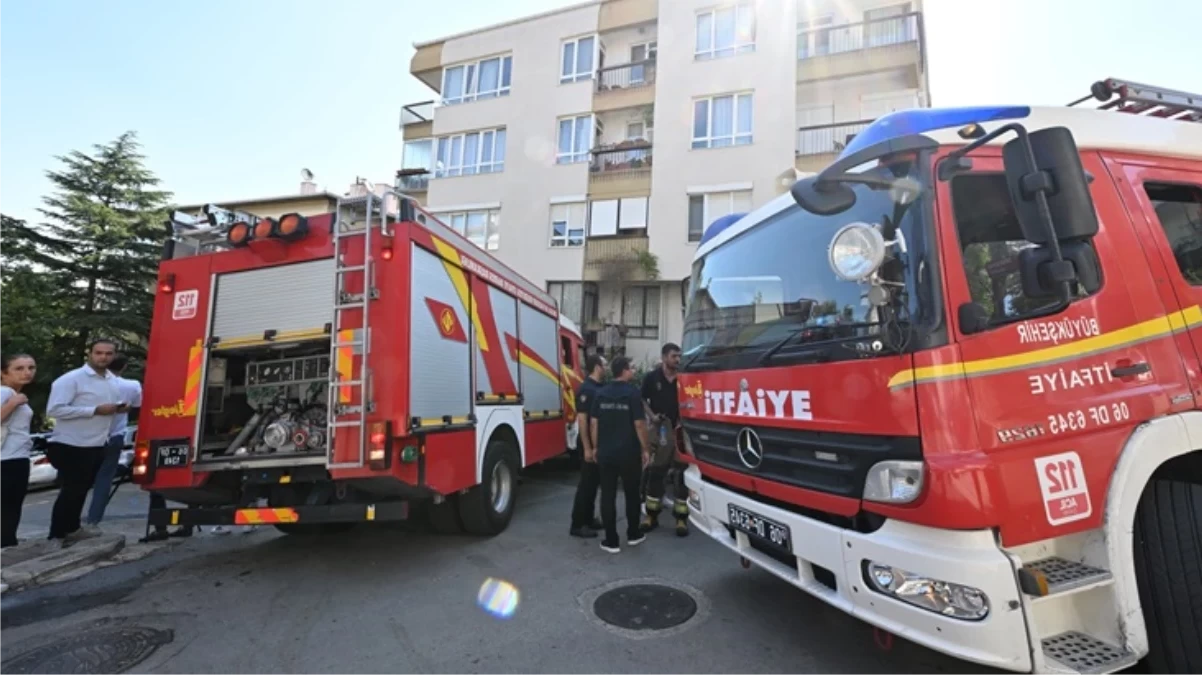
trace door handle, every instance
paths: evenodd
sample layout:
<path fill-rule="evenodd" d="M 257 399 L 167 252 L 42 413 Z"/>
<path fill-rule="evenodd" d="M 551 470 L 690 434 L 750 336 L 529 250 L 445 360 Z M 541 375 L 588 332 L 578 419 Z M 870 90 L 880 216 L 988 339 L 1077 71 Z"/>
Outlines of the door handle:
<path fill-rule="evenodd" d="M 1113 377 L 1118 378 L 1130 377 L 1150 372 L 1150 366 L 1145 362 L 1141 362 L 1135 364 L 1113 368 L 1110 372 Z"/>

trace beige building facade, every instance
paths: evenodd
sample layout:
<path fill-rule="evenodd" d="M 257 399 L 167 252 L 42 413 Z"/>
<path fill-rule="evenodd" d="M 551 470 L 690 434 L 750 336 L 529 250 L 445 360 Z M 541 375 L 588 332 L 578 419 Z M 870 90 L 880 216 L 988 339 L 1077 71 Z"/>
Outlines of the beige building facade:
<path fill-rule="evenodd" d="M 723 215 L 746 212 L 787 190 L 798 175 L 820 169 L 869 121 L 894 110 L 929 105 L 921 2 L 917 0 L 598 0 L 416 45 L 410 72 L 437 92 L 434 100 L 403 106 L 400 125 L 406 145 L 397 184 L 469 238 L 560 298 L 561 310 L 584 327 L 592 344 L 623 349 L 638 362 L 653 363 L 663 342 L 680 342 L 688 276 L 704 227 Z"/>

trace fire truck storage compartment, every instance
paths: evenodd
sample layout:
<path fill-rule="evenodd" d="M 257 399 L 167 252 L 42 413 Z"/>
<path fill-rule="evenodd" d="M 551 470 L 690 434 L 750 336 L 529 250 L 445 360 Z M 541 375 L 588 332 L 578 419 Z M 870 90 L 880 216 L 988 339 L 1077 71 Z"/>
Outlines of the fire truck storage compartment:
<path fill-rule="evenodd" d="M 201 450 L 199 461 L 214 460 L 305 457 L 326 454 L 327 398 L 330 358 L 330 344 L 328 338 L 287 344 L 213 350 L 209 356 L 199 444 Z"/>
<path fill-rule="evenodd" d="M 332 320 L 335 291 L 335 269 L 332 257 L 317 260 L 221 274 L 217 276 L 211 336 L 226 342 L 249 338 L 261 338 L 268 330 L 282 336 L 300 331 L 320 330 Z"/>

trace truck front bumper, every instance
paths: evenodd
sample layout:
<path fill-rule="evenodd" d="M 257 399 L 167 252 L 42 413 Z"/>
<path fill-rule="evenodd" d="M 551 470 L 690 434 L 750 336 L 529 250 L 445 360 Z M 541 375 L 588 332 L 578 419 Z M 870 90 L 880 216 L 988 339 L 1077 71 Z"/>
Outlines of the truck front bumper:
<path fill-rule="evenodd" d="M 737 554 L 787 582 L 868 623 L 906 639 L 951 656 L 1005 670 L 1026 672 L 1032 669 L 1029 641 L 1015 574 L 1009 559 L 998 547 L 991 530 L 953 531 L 936 529 L 890 520 L 874 533 L 864 534 L 823 523 L 761 502 L 703 480 L 699 467 L 691 465 L 684 475 L 689 494 L 691 524 Z M 939 614 L 877 591 L 864 576 L 866 562 L 889 565 L 913 574 L 978 589 L 988 598 L 989 614 L 978 620 L 964 620 Z M 774 549 L 729 526 L 729 504 L 789 527 L 791 550 Z"/>
<path fill-rule="evenodd" d="M 231 507 L 197 507 L 177 509 L 150 509 L 147 524 L 153 528 L 178 525 L 246 525 L 304 523 L 309 524 L 332 523 L 344 523 L 407 520 L 410 506 L 407 502 L 386 502 L 379 504 L 340 504 L 316 506 L 235 508 Z"/>

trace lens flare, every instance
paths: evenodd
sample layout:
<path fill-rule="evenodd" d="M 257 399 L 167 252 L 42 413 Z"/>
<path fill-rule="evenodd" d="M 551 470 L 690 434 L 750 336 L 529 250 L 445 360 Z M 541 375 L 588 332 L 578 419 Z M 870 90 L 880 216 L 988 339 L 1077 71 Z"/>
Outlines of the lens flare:
<path fill-rule="evenodd" d="M 506 581 L 489 577 L 484 581 L 477 595 L 477 604 L 488 613 L 496 618 L 507 619 L 513 616 L 518 606 L 520 598 L 520 593 L 516 586 Z"/>

